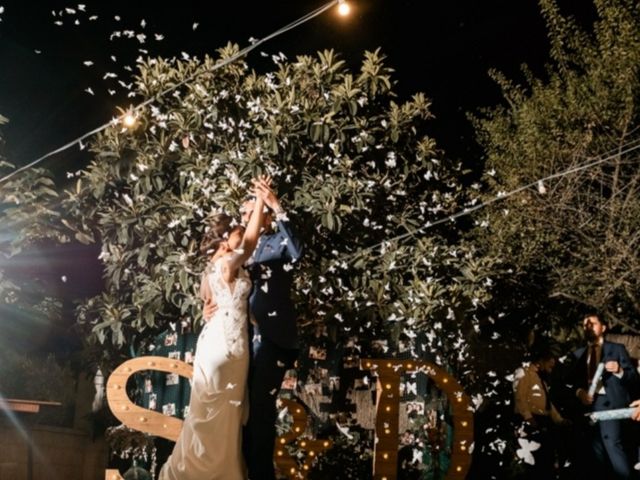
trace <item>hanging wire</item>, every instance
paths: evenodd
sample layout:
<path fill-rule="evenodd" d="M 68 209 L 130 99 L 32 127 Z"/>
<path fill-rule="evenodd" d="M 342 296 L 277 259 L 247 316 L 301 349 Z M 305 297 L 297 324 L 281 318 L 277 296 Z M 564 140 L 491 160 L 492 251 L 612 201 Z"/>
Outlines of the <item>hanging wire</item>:
<path fill-rule="evenodd" d="M 153 97 L 135 106 L 129 111 L 90 131 L 54 150 L 45 154 L 33 161 L 0 178 L 0 184 L 1 184 L 23 171 L 27 170 L 47 159 L 70 148 L 88 138 L 104 130 L 128 114 L 139 111 L 151 103 L 191 81 L 203 73 L 197 72 L 184 80 L 164 90 Z M 211 71 L 215 71 L 228 65 L 243 57 L 262 44 L 305 23 L 338 4 L 342 0 L 333 0 L 329 2 L 259 40 L 244 48 L 234 55 L 217 63 L 213 66 Z"/>
<path fill-rule="evenodd" d="M 546 181 L 559 178 L 591 168 L 636 150 L 640 147 L 640 137 L 602 154 L 606 156 L 544 177 L 505 193 L 501 193 L 488 200 L 432 222 L 428 222 L 424 226 L 361 249 L 356 252 L 345 254 L 335 259 L 337 261 L 350 261 L 365 253 L 396 241 L 401 241 L 407 238 L 423 233 L 429 229 L 447 222 L 451 222 L 497 202 L 506 199 L 523 191 L 535 187 L 539 189 Z M 139 111 L 151 103 L 197 78 L 203 72 L 197 72 L 182 81 L 160 92 L 153 97 L 137 105 L 127 112 L 92 130 L 56 149 L 19 168 L 0 179 L 0 185 L 19 173 L 32 167 L 48 158 L 66 150 L 88 138 L 104 130 L 131 112 Z M 228 65 L 243 57 L 262 44 L 307 22 L 343 1 L 344 0 L 333 0 L 327 3 L 261 39 L 257 40 L 234 55 L 215 64 L 210 71 L 215 71 Z"/>
<path fill-rule="evenodd" d="M 337 261 L 351 261 L 357 258 L 363 254 L 397 241 L 401 241 L 407 238 L 423 233 L 429 229 L 447 222 L 453 221 L 461 217 L 469 215 L 474 212 L 495 203 L 503 200 L 533 187 L 537 188 L 546 181 L 562 177 L 585 170 L 610 161 L 613 159 L 632 152 L 640 148 L 640 138 L 638 138 L 604 153 L 607 157 L 602 157 L 574 167 L 544 177 L 505 193 L 500 193 L 486 201 L 460 211 L 432 222 L 428 222 L 423 226 L 414 230 L 390 238 L 383 241 L 361 249 L 356 252 L 346 254 L 334 259 Z"/>

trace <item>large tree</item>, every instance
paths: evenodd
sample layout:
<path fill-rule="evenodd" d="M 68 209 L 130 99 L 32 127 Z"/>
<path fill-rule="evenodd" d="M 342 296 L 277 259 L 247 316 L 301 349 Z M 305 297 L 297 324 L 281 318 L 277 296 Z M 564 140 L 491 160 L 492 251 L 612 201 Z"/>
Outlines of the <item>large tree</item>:
<path fill-rule="evenodd" d="M 581 26 L 577 20 L 562 13 L 554 0 L 540 0 L 541 9 L 549 29 L 551 61 L 541 79 L 524 68 L 526 82 L 520 84 L 493 72 L 504 93 L 505 105 L 490 110 L 476 121 L 479 138 L 486 152 L 486 178 L 495 196 L 528 184 L 532 187 L 496 204 L 479 221 L 488 227 L 481 230 L 480 238 L 489 255 L 501 257 L 505 273 L 501 278 L 512 292 L 538 292 L 538 296 L 514 295 L 512 307 L 527 318 L 531 326 L 550 327 L 549 318 L 576 320 L 569 315 L 571 308 L 590 307 L 604 310 L 613 320 L 639 330 L 640 324 L 640 172 L 638 168 L 640 79 L 640 5 L 632 0 L 594 0 L 597 18 L 592 29 Z M 539 183 L 535 180 L 553 176 Z"/>
<path fill-rule="evenodd" d="M 265 172 L 273 175 L 290 217 L 306 243 L 306 256 L 297 268 L 296 299 L 302 326 L 326 326 L 337 340 L 350 336 L 390 338 L 391 354 L 400 335 L 416 345 L 415 331 L 429 334 L 421 342 L 432 347 L 433 358 L 452 367 L 469 365 L 464 331 L 471 328 L 471 312 L 488 298 L 490 262 L 479 258 L 471 244 L 459 238 L 457 225 L 451 223 L 414 234 L 415 230 L 473 203 L 463 191 L 461 166 L 447 160 L 424 130 L 430 116 L 429 101 L 420 93 L 404 103 L 397 100 L 388 68 L 379 52 L 366 53 L 359 72 L 354 73 L 330 50 L 314 56 L 301 56 L 292 61 L 275 55 L 275 70 L 259 75 L 240 60 L 220 69 L 213 58 L 186 61 L 155 59 L 140 61 L 136 91 L 150 102 L 138 113 L 137 127 L 127 128 L 117 121 L 90 145 L 95 159 L 81 171 L 63 206 L 79 240 L 100 242 L 106 287 L 102 294 L 87 301 L 79 310 L 79 321 L 90 328 L 94 339 L 117 348 L 182 319 L 200 319 L 201 311 L 196 291 L 205 260 L 198 255 L 198 245 L 209 216 L 220 209 L 235 214 L 253 176 Z M 220 50 L 221 61 L 237 53 L 235 45 Z M 163 90 L 176 87 L 169 95 L 159 95 Z"/>

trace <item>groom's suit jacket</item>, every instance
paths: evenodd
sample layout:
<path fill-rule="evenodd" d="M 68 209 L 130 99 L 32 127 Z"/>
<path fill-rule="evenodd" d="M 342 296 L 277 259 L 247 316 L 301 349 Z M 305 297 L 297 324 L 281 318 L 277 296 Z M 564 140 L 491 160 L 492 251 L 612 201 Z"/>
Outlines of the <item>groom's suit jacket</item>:
<path fill-rule="evenodd" d="M 635 391 L 638 381 L 638 375 L 623 344 L 604 341 L 602 345 L 601 362 L 617 361 L 622 371 L 622 376 L 617 376 L 605 370 L 602 376 L 602 385 L 604 389 L 603 401 L 594 402 L 593 410 L 621 408 L 627 407 L 632 399 L 630 394 Z M 588 390 L 589 384 L 587 377 L 587 362 L 588 348 L 584 346 L 573 352 L 574 367 L 571 375 L 574 391 L 580 388 Z"/>
<path fill-rule="evenodd" d="M 277 220 L 277 231 L 260 236 L 256 249 L 247 267 L 250 273 L 253 284 L 253 289 L 249 299 L 251 311 L 258 325 L 259 334 L 283 348 L 292 349 L 297 347 L 296 315 L 292 301 L 290 297 L 293 279 L 293 264 L 302 256 L 302 244 L 288 220 Z"/>

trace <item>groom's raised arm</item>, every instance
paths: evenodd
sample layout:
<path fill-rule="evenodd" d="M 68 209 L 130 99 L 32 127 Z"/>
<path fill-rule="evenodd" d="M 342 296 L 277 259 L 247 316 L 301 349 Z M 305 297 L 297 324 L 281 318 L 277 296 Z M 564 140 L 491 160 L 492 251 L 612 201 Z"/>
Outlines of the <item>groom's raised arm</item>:
<path fill-rule="evenodd" d="M 287 215 L 282 207 L 278 198 L 271 188 L 271 185 L 264 181 L 260 181 L 257 185 L 257 189 L 266 205 L 272 211 L 275 216 L 275 220 L 279 230 L 268 239 L 269 249 L 261 248 L 259 261 L 264 262 L 272 260 L 286 260 L 297 261 L 302 256 L 303 248 L 302 241 L 296 233 Z"/>

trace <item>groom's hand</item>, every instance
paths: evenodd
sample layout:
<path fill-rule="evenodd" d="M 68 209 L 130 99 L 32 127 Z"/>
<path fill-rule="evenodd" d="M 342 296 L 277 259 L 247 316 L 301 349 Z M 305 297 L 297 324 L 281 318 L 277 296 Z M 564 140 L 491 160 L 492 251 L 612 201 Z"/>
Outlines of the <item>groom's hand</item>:
<path fill-rule="evenodd" d="M 616 361 L 607 361 L 605 365 L 605 369 L 609 372 L 616 374 L 617 374 L 621 371 L 620 366 L 618 362 Z"/>
<path fill-rule="evenodd" d="M 208 299 L 205 303 L 203 309 L 203 316 L 205 321 L 208 322 L 213 316 L 217 310 L 218 308 L 217 304 L 214 300 L 210 299 Z"/>
<path fill-rule="evenodd" d="M 282 208 L 280 204 L 279 200 L 271 188 L 272 180 L 271 176 L 265 176 L 264 175 L 253 180 L 254 191 L 255 195 L 261 197 L 267 207 L 277 214 L 282 212 Z"/>

